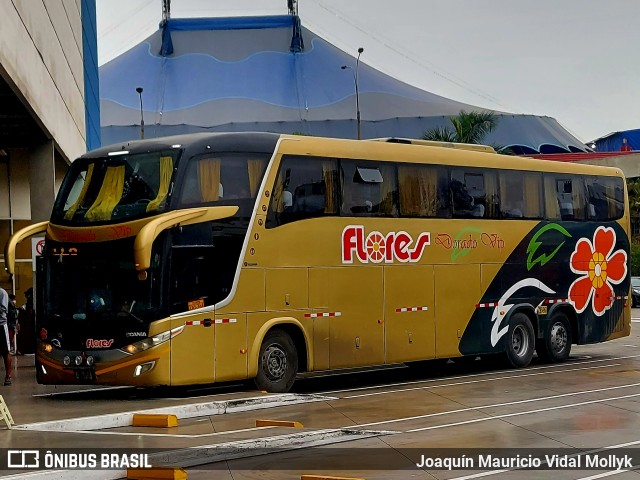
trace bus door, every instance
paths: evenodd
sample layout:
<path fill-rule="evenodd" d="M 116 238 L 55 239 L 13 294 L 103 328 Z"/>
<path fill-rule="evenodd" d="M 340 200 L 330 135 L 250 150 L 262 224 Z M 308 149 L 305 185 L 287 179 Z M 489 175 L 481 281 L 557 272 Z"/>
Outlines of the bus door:
<path fill-rule="evenodd" d="M 435 265 L 435 300 L 436 354 L 437 358 L 443 358 L 460 356 L 459 345 L 463 333 L 475 310 L 475 306 L 481 295 L 481 272 L 479 264 L 465 264 L 455 265 Z"/>
<path fill-rule="evenodd" d="M 433 266 L 404 265 L 404 266 L 384 266 L 385 333 L 386 363 L 433 359 L 435 355 L 434 292 L 433 280 L 434 276 Z"/>
<path fill-rule="evenodd" d="M 309 275 L 309 304 L 315 311 L 329 314 L 315 319 L 314 332 L 328 332 L 329 344 L 329 368 L 347 368 L 357 366 L 384 364 L 383 281 L 383 266 L 372 266 L 360 267 L 348 266 L 337 268 L 311 268 Z"/>
<path fill-rule="evenodd" d="M 192 240 L 189 236 L 211 227 L 206 224 L 183 227 L 181 234 L 175 234 L 171 251 L 171 265 L 169 289 L 170 307 L 171 314 L 186 313 L 203 307 L 210 306 L 213 302 L 214 283 L 216 269 L 214 248 L 203 241 Z M 172 322 L 172 328 L 185 324 L 183 332 L 171 339 L 171 383 L 175 385 L 214 382 L 214 330 L 215 320 L 213 311 L 198 314 L 175 317 Z"/>

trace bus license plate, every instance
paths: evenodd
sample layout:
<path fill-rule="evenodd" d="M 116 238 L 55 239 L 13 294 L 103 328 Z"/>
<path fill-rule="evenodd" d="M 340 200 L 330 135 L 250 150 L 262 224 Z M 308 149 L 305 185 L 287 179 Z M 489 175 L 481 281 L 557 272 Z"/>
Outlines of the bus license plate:
<path fill-rule="evenodd" d="M 74 369 L 76 380 L 87 383 L 92 383 L 96 381 L 95 372 L 91 369 Z"/>

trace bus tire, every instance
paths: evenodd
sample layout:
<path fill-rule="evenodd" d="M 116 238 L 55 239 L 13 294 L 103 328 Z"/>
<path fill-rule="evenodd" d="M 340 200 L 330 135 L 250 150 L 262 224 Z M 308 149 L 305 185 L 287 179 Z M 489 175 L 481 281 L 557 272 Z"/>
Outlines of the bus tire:
<path fill-rule="evenodd" d="M 517 368 L 526 367 L 530 363 L 533 356 L 535 344 L 535 337 L 533 328 L 530 320 L 526 314 L 522 313 L 515 313 L 510 320 L 509 327 L 506 338 L 505 353 L 508 361 L 511 366 Z"/>
<path fill-rule="evenodd" d="M 540 359 L 545 362 L 552 363 L 557 363 L 562 362 L 568 359 L 570 353 L 572 342 L 572 333 L 571 324 L 567 316 L 563 313 L 557 311 L 551 318 L 544 333 L 544 337 L 536 342 L 536 351 Z"/>
<path fill-rule="evenodd" d="M 263 341 L 260 350 L 258 361 L 258 371 L 254 381 L 257 388 L 272 393 L 285 393 L 289 391 L 294 383 L 298 368 L 298 354 L 294 343 L 290 336 L 284 331 L 279 329 L 275 329 L 268 332 Z"/>

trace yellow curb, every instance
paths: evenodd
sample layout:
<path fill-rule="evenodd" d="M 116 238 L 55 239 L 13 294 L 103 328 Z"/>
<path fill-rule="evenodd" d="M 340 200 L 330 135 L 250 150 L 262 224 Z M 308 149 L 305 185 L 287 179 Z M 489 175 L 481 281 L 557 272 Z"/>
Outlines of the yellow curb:
<path fill-rule="evenodd" d="M 170 414 L 134 414 L 133 417 L 132 426 L 137 427 L 173 427 L 178 426 L 178 420 L 176 415 Z"/>
<path fill-rule="evenodd" d="M 294 421 L 272 420 L 266 420 L 256 420 L 256 427 L 265 427 L 269 426 L 284 427 L 303 428 L 303 424 L 299 422 Z"/>
<path fill-rule="evenodd" d="M 344 477 L 340 477 L 321 475 L 302 475 L 299 480 L 367 480 L 362 478 Z"/>
<path fill-rule="evenodd" d="M 179 467 L 153 467 L 155 468 L 141 469 L 127 469 L 127 479 L 132 480 L 187 480 L 188 476 L 186 471 Z"/>

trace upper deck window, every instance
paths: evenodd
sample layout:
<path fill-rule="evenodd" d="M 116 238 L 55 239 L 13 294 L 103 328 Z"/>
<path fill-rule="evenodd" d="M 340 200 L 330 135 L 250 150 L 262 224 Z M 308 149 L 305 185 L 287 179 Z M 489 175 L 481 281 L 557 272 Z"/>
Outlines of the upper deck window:
<path fill-rule="evenodd" d="M 252 205 L 257 195 L 269 158 L 267 154 L 243 154 L 215 153 L 209 155 L 194 157 L 188 163 L 182 183 L 179 199 L 179 207 L 195 206 L 215 202 L 233 203 L 238 200 L 251 200 Z"/>
<path fill-rule="evenodd" d="M 73 163 L 64 181 L 54 206 L 52 220 L 60 222 L 89 223 L 130 220 L 165 211 L 170 190 L 171 182 L 180 151 L 174 150 L 128 155 L 97 159 L 81 159 Z"/>

